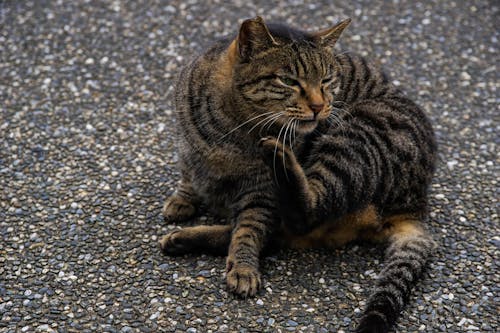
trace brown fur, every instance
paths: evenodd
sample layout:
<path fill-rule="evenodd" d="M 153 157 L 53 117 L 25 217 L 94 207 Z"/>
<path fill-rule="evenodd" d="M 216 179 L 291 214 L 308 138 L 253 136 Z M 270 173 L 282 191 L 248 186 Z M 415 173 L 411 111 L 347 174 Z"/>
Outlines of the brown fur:
<path fill-rule="evenodd" d="M 367 233 L 376 234 L 380 233 L 382 226 L 375 208 L 372 204 L 360 211 L 347 215 L 337 220 L 325 223 L 319 226 L 306 235 L 296 235 L 290 232 L 285 232 L 288 246 L 299 249 L 325 247 L 334 248 L 340 247 L 352 241 L 364 238 L 363 234 Z"/>
<path fill-rule="evenodd" d="M 229 290 L 242 297 L 254 296 L 261 285 L 259 258 L 268 244 L 281 243 L 298 248 L 322 246 L 337 247 L 358 239 L 389 243 L 387 260 L 358 328 L 358 332 L 386 332 L 395 321 L 433 248 L 433 243 L 420 224 L 427 204 L 427 189 L 433 173 L 436 149 L 432 127 L 422 110 L 391 83 L 379 67 L 357 55 L 333 53 L 333 46 L 351 20 L 346 20 L 331 28 L 311 33 L 280 25 L 267 25 L 258 17 L 243 22 L 237 37 L 220 41 L 185 67 L 176 86 L 176 107 L 179 126 L 179 163 L 182 179 L 176 192 L 166 202 L 163 213 L 169 222 L 178 222 L 193 217 L 200 203 L 214 210 L 227 212 L 232 226 L 189 227 L 166 235 L 160 243 L 166 255 L 193 252 L 227 253 L 227 285 Z"/>

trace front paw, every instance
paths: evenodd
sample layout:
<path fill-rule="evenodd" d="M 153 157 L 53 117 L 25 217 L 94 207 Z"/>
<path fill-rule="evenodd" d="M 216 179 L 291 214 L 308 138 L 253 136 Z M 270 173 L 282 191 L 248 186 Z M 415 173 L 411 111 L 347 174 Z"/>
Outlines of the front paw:
<path fill-rule="evenodd" d="M 161 239 L 159 243 L 161 251 L 166 255 L 175 256 L 182 255 L 188 253 L 192 250 L 192 244 L 189 243 L 189 239 L 183 237 L 183 229 L 179 229 L 171 232 L 166 235 Z"/>
<path fill-rule="evenodd" d="M 190 202 L 184 198 L 176 194 L 174 194 L 166 200 L 162 211 L 165 221 L 170 222 L 178 222 L 185 221 L 193 217 L 196 213 L 196 207 Z"/>
<path fill-rule="evenodd" d="M 261 286 L 261 275 L 259 271 L 256 267 L 246 264 L 239 264 L 232 261 L 228 259 L 227 264 L 227 273 L 226 280 L 229 291 L 243 298 L 251 297 L 256 295 Z"/>

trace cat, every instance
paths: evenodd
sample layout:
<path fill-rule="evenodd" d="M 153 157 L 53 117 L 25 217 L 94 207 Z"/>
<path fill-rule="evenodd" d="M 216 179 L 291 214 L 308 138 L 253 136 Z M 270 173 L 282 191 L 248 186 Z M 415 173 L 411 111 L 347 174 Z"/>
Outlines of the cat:
<path fill-rule="evenodd" d="M 182 70 L 176 87 L 175 104 L 179 126 L 179 163 L 181 178 L 175 193 L 167 199 L 163 208 L 164 219 L 170 223 L 192 219 L 202 204 L 224 213 L 232 223 L 225 225 L 202 225 L 175 230 L 164 236 L 159 243 L 164 254 L 171 255 L 198 252 L 226 255 L 226 280 L 229 291 L 244 298 L 255 295 L 261 286 L 259 258 L 269 245 L 303 248 L 322 246 L 337 247 L 355 240 L 367 240 L 388 243 L 386 261 L 358 324 L 356 332 L 387 332 L 394 324 L 435 246 L 432 239 L 422 226 L 427 214 L 427 191 L 433 175 L 437 149 L 431 124 L 421 109 L 392 84 L 380 69 L 360 56 L 334 53 L 334 46 L 350 19 L 318 32 L 304 32 L 285 25 L 265 23 L 261 17 L 243 21 L 236 37 L 223 39 L 192 61 Z"/>

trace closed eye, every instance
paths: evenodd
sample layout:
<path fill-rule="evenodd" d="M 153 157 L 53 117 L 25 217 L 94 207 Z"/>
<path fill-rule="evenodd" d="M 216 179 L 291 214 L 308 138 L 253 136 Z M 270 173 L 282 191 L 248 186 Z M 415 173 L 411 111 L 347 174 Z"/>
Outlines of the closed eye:
<path fill-rule="evenodd" d="M 333 79 L 333 77 L 328 77 L 324 79 L 321 82 L 322 85 L 328 85 L 332 83 Z"/>
<path fill-rule="evenodd" d="M 282 76 L 278 76 L 278 81 L 287 86 L 294 87 L 300 87 L 300 83 L 296 80 L 289 77 Z"/>

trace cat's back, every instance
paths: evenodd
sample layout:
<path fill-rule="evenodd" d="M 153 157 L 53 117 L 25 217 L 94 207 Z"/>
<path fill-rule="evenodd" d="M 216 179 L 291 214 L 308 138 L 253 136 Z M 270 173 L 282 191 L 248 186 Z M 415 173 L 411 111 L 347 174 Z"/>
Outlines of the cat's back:
<path fill-rule="evenodd" d="M 223 105 L 231 79 L 231 65 L 228 60 L 227 51 L 231 44 L 231 38 L 225 38 L 215 42 L 204 52 L 196 56 L 183 68 L 178 77 L 175 88 L 175 101 L 176 117 L 180 124 L 179 134 L 189 146 L 200 149 L 210 146 L 219 135 L 221 129 L 217 121 L 223 118 Z"/>
<path fill-rule="evenodd" d="M 214 43 L 202 53 L 196 55 L 184 66 L 179 75 L 176 85 L 176 99 L 184 97 L 189 93 L 191 94 L 201 94 L 200 88 L 211 88 L 206 86 L 209 84 L 213 74 L 217 72 L 223 64 L 221 62 L 221 57 L 227 50 L 231 42 L 231 38 L 222 38 Z"/>
<path fill-rule="evenodd" d="M 337 99 L 350 103 L 368 99 L 374 99 L 399 93 L 398 89 L 391 83 L 387 75 L 380 64 L 372 60 L 355 53 L 345 52 L 334 56 L 338 65 L 342 83 L 337 94 Z"/>
<path fill-rule="evenodd" d="M 422 109 L 401 90 L 392 84 L 381 66 L 359 55 L 346 53 L 335 56 L 341 72 L 341 87 L 336 95 L 337 103 L 333 113 L 335 126 L 329 126 L 325 131 L 326 135 L 319 136 L 317 145 L 325 154 L 312 153 L 310 161 L 315 161 L 321 155 L 325 160 L 336 154 L 345 156 L 342 168 L 345 172 L 345 179 L 364 179 L 365 184 L 373 184 L 372 190 L 367 186 L 357 193 L 349 193 L 350 197 L 357 197 L 359 202 L 368 192 L 373 191 L 373 203 L 378 207 L 383 207 L 384 213 L 392 213 L 402 211 L 424 211 L 427 203 L 427 189 L 430 183 L 435 166 L 437 148 L 431 123 Z M 359 174 L 352 173 L 355 169 L 349 165 L 362 156 L 367 156 Z M 379 184 L 367 182 L 366 179 L 383 179 Z M 339 168 L 339 163 L 333 167 Z"/>

